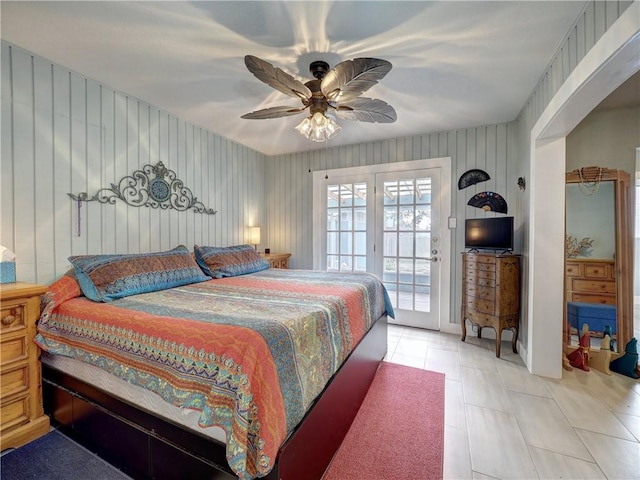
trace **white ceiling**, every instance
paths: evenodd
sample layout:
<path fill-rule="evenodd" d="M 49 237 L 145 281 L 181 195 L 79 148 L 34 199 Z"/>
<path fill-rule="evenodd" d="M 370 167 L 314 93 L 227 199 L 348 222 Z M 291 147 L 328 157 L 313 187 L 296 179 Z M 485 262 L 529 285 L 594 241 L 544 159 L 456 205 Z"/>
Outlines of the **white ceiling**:
<path fill-rule="evenodd" d="M 112 88 L 131 95 L 268 155 L 324 148 L 324 144 L 312 144 L 294 130 L 305 114 L 270 120 L 243 120 L 240 116 L 253 110 L 279 105 L 300 106 L 297 101 L 263 84 L 246 69 L 243 58 L 247 54 L 258 56 L 304 81 L 311 79 L 308 69 L 310 61 L 325 60 L 332 66 L 345 59 L 370 56 L 389 60 L 394 66 L 389 74 L 363 96 L 382 99 L 396 108 L 398 119 L 394 124 L 376 124 L 339 120 L 344 130 L 328 143 L 330 147 L 512 121 L 518 114 L 560 44 L 584 7 L 584 1 L 408 1 L 292 1 L 98 2 L 14 2 L 0 1 L 1 38 Z"/>

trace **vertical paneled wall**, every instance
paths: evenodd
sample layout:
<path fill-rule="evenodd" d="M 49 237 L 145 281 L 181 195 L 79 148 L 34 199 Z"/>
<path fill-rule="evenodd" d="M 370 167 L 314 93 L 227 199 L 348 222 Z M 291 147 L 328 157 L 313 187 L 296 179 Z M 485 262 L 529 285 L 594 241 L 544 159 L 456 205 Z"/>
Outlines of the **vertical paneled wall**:
<path fill-rule="evenodd" d="M 518 158 L 521 163 L 521 170 L 527 173 L 530 169 L 531 141 L 530 137 L 532 129 L 553 97 L 587 53 L 593 48 L 603 35 L 627 9 L 634 1 L 594 1 L 588 2 L 574 24 L 565 37 L 516 120 L 518 125 Z M 530 201 L 530 189 L 522 196 L 523 232 L 527 230 L 529 223 Z M 522 292 L 526 294 L 529 288 L 528 281 L 527 255 L 523 259 L 523 285 Z M 527 344 L 528 320 L 524 315 L 521 321 L 522 343 Z M 523 234 L 523 254 L 529 250 L 527 236 Z M 522 299 L 522 311 L 526 312 L 529 299 L 524 295 Z M 564 208 L 564 204 L 557 207 Z"/>
<path fill-rule="evenodd" d="M 67 257 L 73 254 L 130 253 L 166 250 L 183 243 L 191 249 L 194 244 L 225 245 L 245 242 L 248 225 L 265 223 L 264 192 L 264 155 L 219 136 L 137 99 L 109 88 L 7 43 L 2 42 L 2 79 L 1 224 L 0 243 L 17 254 L 17 280 L 48 283 L 68 269 Z M 79 211 L 67 193 L 87 192 L 91 195 L 148 164 L 160 162 L 175 173 L 204 205 L 219 210 L 216 215 L 195 214 L 191 211 L 164 210 L 129 206 L 118 200 L 115 205 L 104 205 L 97 202 L 83 203 Z"/>
<path fill-rule="evenodd" d="M 585 8 L 565 37 L 543 74 L 520 114 L 518 118 L 526 121 L 531 128 L 555 94 L 571 73 L 589 51 L 633 2 L 634 1 L 608 0 L 606 1 L 592 1 L 586 4 Z M 523 135 L 529 135 L 530 129 L 522 132 Z"/>
<path fill-rule="evenodd" d="M 326 171 L 330 178 L 332 169 L 450 156 L 452 160 L 452 211 L 457 221 L 457 228 L 450 232 L 452 247 L 452 296 L 451 310 L 456 317 L 459 313 L 460 298 L 461 260 L 459 253 L 464 250 L 464 219 L 497 215 L 468 205 L 468 200 L 477 193 L 484 191 L 494 191 L 503 196 L 509 205 L 508 214 L 516 216 L 516 224 L 521 214 L 521 193 L 517 186 L 517 179 L 521 174 L 518 169 L 517 152 L 517 132 L 515 122 L 390 140 L 269 157 L 267 161 L 267 170 L 268 246 L 275 252 L 292 252 L 290 264 L 293 268 L 312 268 L 313 222 L 318 221 L 312 217 L 312 171 Z M 492 179 L 461 190 L 456 187 L 459 176 L 471 168 L 479 168 L 488 172 Z M 521 245 L 516 243 L 516 252 L 520 251 Z"/>

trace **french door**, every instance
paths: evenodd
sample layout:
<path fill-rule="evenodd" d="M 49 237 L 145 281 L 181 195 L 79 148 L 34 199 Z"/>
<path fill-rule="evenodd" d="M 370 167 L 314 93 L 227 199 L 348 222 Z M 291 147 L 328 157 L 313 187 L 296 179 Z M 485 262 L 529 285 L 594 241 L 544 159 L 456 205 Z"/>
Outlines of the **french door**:
<path fill-rule="evenodd" d="M 439 329 L 439 295 L 440 286 L 439 275 L 440 270 L 439 251 L 441 241 L 439 229 L 440 222 L 439 201 L 439 169 L 384 173 L 376 175 L 376 207 L 375 240 L 376 250 L 374 258 L 376 272 L 382 279 L 390 296 L 396 315 L 396 321 L 404 325 L 432 329 Z"/>
<path fill-rule="evenodd" d="M 325 218 L 315 242 L 317 253 L 313 267 L 329 271 L 374 272 L 385 284 L 397 317 L 389 322 L 423 328 L 440 329 L 440 246 L 442 242 L 440 234 L 440 167 L 414 170 L 344 174 L 337 170 L 324 183 L 314 203 L 315 214 Z"/>

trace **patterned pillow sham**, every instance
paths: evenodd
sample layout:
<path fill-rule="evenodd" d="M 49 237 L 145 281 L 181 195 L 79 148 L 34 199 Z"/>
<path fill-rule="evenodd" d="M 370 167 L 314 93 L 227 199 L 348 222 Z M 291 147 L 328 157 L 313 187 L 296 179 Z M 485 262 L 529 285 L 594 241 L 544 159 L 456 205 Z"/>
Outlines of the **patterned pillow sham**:
<path fill-rule="evenodd" d="M 95 255 L 72 256 L 68 259 L 74 267 L 79 285 L 85 296 L 95 301 L 108 302 L 115 299 L 137 294 L 157 291 L 174 287 L 209 280 L 202 272 L 187 247 L 181 245 L 169 251 L 145 254 Z"/>
<path fill-rule="evenodd" d="M 225 247 L 220 247 L 202 246 L 194 245 L 194 251 L 196 260 L 206 275 L 215 278 L 220 278 L 241 275 L 260 271 L 269 268 L 269 262 L 260 256 L 258 252 L 251 245 L 240 245 Z"/>

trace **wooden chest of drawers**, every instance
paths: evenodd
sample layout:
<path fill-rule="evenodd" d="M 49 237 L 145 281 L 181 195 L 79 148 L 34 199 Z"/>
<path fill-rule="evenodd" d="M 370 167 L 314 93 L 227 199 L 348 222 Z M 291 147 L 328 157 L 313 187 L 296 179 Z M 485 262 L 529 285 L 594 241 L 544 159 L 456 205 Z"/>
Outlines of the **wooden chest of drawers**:
<path fill-rule="evenodd" d="M 461 319 L 462 333 L 462 342 L 466 337 L 466 319 L 477 326 L 479 339 L 483 327 L 492 327 L 496 332 L 496 357 L 500 356 L 501 335 L 504 328 L 513 330 L 512 346 L 513 352 L 517 353 L 516 345 L 519 327 L 520 291 L 520 257 L 516 255 L 502 255 L 479 253 L 463 253 L 462 313 Z"/>
<path fill-rule="evenodd" d="M 42 403 L 41 380 L 41 369 L 39 359 L 39 349 L 33 341 L 36 331 L 36 323 L 40 313 L 40 296 L 48 290 L 46 286 L 18 282 L 0 285 L 1 318 L 0 331 L 0 450 L 12 447 L 18 447 L 35 439 L 49 431 L 49 417 L 44 415 Z"/>
<path fill-rule="evenodd" d="M 270 267 L 273 268 L 287 269 L 289 268 L 288 264 L 291 254 L 287 253 L 276 254 L 272 253 L 269 254 L 261 253 L 261 256 L 267 260 L 270 264 Z"/>
<path fill-rule="evenodd" d="M 616 294 L 615 265 L 615 260 L 581 259 L 572 258 L 565 261 L 565 281 L 567 302 L 599 303 L 610 305 L 617 305 Z"/>

